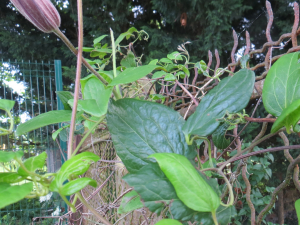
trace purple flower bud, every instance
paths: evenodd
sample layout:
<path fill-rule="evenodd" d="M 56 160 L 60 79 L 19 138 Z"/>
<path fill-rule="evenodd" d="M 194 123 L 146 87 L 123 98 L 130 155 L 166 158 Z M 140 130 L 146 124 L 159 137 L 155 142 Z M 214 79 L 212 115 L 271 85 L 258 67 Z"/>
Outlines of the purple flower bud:
<path fill-rule="evenodd" d="M 39 29 L 45 33 L 49 33 L 58 28 L 60 25 L 61 20 L 58 12 L 50 0 L 10 0 L 22 15 Z"/>

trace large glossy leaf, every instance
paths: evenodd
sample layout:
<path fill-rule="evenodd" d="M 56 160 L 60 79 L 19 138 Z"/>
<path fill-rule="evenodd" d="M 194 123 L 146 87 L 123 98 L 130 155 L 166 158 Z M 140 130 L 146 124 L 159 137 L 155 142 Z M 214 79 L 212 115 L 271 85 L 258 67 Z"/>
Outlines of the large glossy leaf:
<path fill-rule="evenodd" d="M 198 106 L 197 105 L 196 111 L 193 115 L 189 117 L 187 121 L 183 127 L 183 131 L 187 136 L 193 134 L 201 136 L 207 136 L 213 133 L 220 123 L 217 119 L 222 118 L 227 112 L 232 113 L 238 112 L 247 106 L 253 90 L 255 79 L 255 75 L 253 71 L 247 69 L 243 69 L 238 71 L 234 76 L 225 78 L 213 89 L 203 98 Z"/>
<path fill-rule="evenodd" d="M 6 111 L 10 111 L 13 107 L 15 105 L 15 101 L 4 99 L 0 99 L 0 109 L 2 109 Z"/>
<path fill-rule="evenodd" d="M 93 99 L 96 101 L 96 106 L 98 106 L 98 114 L 94 116 L 100 116 L 105 114 L 107 110 L 107 108 L 108 102 L 112 92 L 112 88 L 106 88 L 100 80 L 93 75 L 86 78 L 82 79 L 81 80 L 81 87 L 83 95 L 84 100 Z M 86 109 L 86 104 L 85 107 Z"/>
<path fill-rule="evenodd" d="M 183 224 L 178 221 L 173 219 L 164 219 L 162 220 L 161 220 L 154 225 L 181 225 Z"/>
<path fill-rule="evenodd" d="M 288 107 L 291 103 L 300 98 L 300 63 L 298 63 L 298 58 L 299 52 L 295 52 L 283 56 L 278 59 L 270 69 L 265 80 L 263 89 L 262 94 L 264 106 L 267 112 L 277 117 L 281 114 L 284 109 Z"/>
<path fill-rule="evenodd" d="M 227 130 L 230 125 L 226 123 L 223 123 L 216 129 L 212 135 L 212 139 L 215 146 L 219 149 L 225 149 L 230 143 L 231 142 L 230 139 L 225 138 L 225 135 Z"/>
<path fill-rule="evenodd" d="M 24 153 L 25 152 L 19 151 L 15 152 L 11 151 L 8 152 L 4 151 L 0 151 L 0 162 L 10 162 L 12 160 L 18 158 L 16 159 L 21 159 Z"/>
<path fill-rule="evenodd" d="M 142 202 L 141 201 L 139 194 L 135 191 L 132 191 L 123 196 L 121 203 L 118 209 L 118 214 L 122 214 L 127 213 L 140 208 L 144 207 Z"/>
<path fill-rule="evenodd" d="M 63 105 L 65 110 L 71 110 L 71 108 L 68 103 L 69 100 L 74 98 L 74 97 L 70 92 L 66 91 L 56 91 L 56 93 L 61 101 Z"/>
<path fill-rule="evenodd" d="M 127 68 L 122 72 L 115 78 L 112 81 L 108 86 L 114 86 L 116 85 L 130 83 L 140 79 L 140 78 L 144 77 L 148 74 L 152 72 L 153 70 L 157 68 L 157 66 L 155 65 L 146 65 L 144 66 Z"/>
<path fill-rule="evenodd" d="M 143 167 L 141 170 L 125 175 L 123 178 L 130 186 L 134 187 L 134 189 L 141 197 L 146 207 L 151 211 L 159 214 L 166 204 L 169 204 L 172 199 L 178 199 L 174 188 L 165 175 L 159 167 L 157 163 L 149 163 L 148 165 Z"/>
<path fill-rule="evenodd" d="M 21 200 L 32 191 L 33 185 L 32 183 L 26 183 L 22 185 L 9 186 L 11 185 L 7 183 L 0 183 L 0 200 L 1 198 L 0 205 L 0 209 L 13 203 L 17 202 Z"/>
<path fill-rule="evenodd" d="M 217 222 L 218 220 L 219 225 L 226 225 L 230 224 L 231 218 L 235 218 L 237 214 L 236 215 L 236 210 L 234 206 L 227 207 L 220 205 L 216 212 Z M 216 224 L 213 222 L 212 215 L 211 213 L 199 213 L 195 215 L 195 220 L 199 222 L 199 224 L 212 225 Z"/>
<path fill-rule="evenodd" d="M 179 113 L 163 105 L 157 103 L 132 99 L 122 99 L 120 100 L 110 102 L 107 115 L 107 124 L 112 137 L 113 143 L 118 155 L 121 159 L 130 173 L 139 170 L 145 165 L 154 160 L 147 158 L 151 154 L 159 152 L 165 152 L 176 153 L 184 155 L 191 160 L 196 156 L 193 148 L 187 146 L 182 130 L 181 132 L 184 121 Z"/>
<path fill-rule="evenodd" d="M 84 178 L 79 178 L 75 180 L 69 181 L 68 183 L 61 187 L 60 192 L 60 194 L 67 196 L 69 196 L 76 193 L 77 192 L 81 190 L 88 185 L 92 186 L 93 187 L 97 187 L 97 183 L 96 181 L 92 179 L 87 177 L 82 177 Z"/>
<path fill-rule="evenodd" d="M 17 173 L 13 172 L 8 172 L 6 173 L 0 173 L 0 184 L 1 182 L 10 183 L 16 183 L 21 181 L 25 179 L 24 177 Z"/>
<path fill-rule="evenodd" d="M 170 181 L 174 187 L 177 195 L 182 202 L 187 206 L 192 209 L 196 211 L 203 212 L 214 212 L 218 208 L 220 204 L 220 200 L 217 194 L 203 178 L 199 175 L 197 171 L 190 162 L 187 158 L 181 155 L 172 153 L 155 153 L 149 157 L 154 157 L 157 161 L 161 169 Z"/>
<path fill-rule="evenodd" d="M 19 125 L 16 130 L 16 136 L 19 136 L 33 130 L 49 125 L 64 122 L 70 121 L 72 112 L 71 110 L 52 110 L 54 111 L 47 112 L 39 115 Z"/>
<path fill-rule="evenodd" d="M 61 167 L 54 179 L 51 183 L 50 186 L 50 190 L 58 192 L 58 191 L 62 186 L 64 182 L 68 179 L 70 175 L 80 175 L 86 172 L 90 166 L 91 162 L 97 162 L 100 158 L 100 157 L 90 152 L 83 152 L 73 157 L 65 162 Z"/>
<path fill-rule="evenodd" d="M 287 133 L 290 133 L 290 128 L 295 126 L 300 119 L 300 99 L 298 99 L 290 104 L 287 108 L 284 108 L 282 112 L 273 125 L 271 131 L 271 133 L 274 133 L 283 127 L 287 127 L 286 128 Z"/>
<path fill-rule="evenodd" d="M 172 204 L 171 202 L 170 212 L 173 217 L 171 217 L 177 220 L 188 221 L 192 219 L 198 212 L 191 209 L 186 206 L 181 200 L 177 199 L 175 200 L 173 200 Z"/>
<path fill-rule="evenodd" d="M 46 162 L 47 154 L 45 151 L 37 156 L 31 157 L 25 160 L 24 163 L 23 163 L 27 170 L 31 171 L 29 172 L 34 172 L 38 169 L 40 169 L 44 167 Z M 18 174 L 19 174 L 24 176 L 29 175 L 22 167 L 19 167 L 18 172 L 17 170 Z"/>

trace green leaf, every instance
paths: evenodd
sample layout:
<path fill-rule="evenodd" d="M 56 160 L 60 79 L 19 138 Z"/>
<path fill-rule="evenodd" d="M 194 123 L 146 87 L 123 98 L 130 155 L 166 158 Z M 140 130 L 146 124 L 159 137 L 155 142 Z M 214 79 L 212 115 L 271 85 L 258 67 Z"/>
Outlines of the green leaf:
<path fill-rule="evenodd" d="M 70 181 L 66 184 L 61 187 L 60 192 L 61 195 L 69 196 L 76 193 L 81 190 L 88 185 L 89 185 L 95 188 L 97 187 L 97 183 L 96 181 L 92 179 L 87 177 L 82 177 L 84 178 L 79 178 L 75 180 Z"/>
<path fill-rule="evenodd" d="M 23 151 L 19 151 L 15 152 L 11 151 L 8 152 L 4 151 L 0 151 L 0 162 L 10 162 L 12 160 L 18 158 L 16 159 L 21 159 L 24 153 Z"/>
<path fill-rule="evenodd" d="M 117 38 L 115 42 L 115 46 L 119 45 L 122 40 L 126 37 L 127 40 L 131 37 L 133 32 L 137 32 L 137 29 L 133 27 L 131 27 L 127 32 L 120 34 L 118 38 Z"/>
<path fill-rule="evenodd" d="M 153 59 L 155 60 L 151 60 L 148 65 L 156 65 L 156 64 L 158 61 L 158 59 Z"/>
<path fill-rule="evenodd" d="M 74 98 L 74 97 L 70 92 L 66 91 L 56 91 L 56 93 L 62 102 L 63 106 L 64 104 L 64 109 L 67 110 L 71 110 L 71 108 L 68 103 L 69 100 Z"/>
<path fill-rule="evenodd" d="M 167 55 L 167 59 L 168 58 L 172 60 L 183 60 L 183 59 L 179 52 L 177 51 L 175 51 Z"/>
<path fill-rule="evenodd" d="M 184 120 L 179 113 L 170 108 L 160 104 L 152 102 L 133 99 L 123 99 L 116 101 L 111 101 L 109 105 L 107 116 L 107 124 L 112 137 L 113 143 L 118 155 L 130 173 L 139 170 L 144 166 L 150 162 L 155 160 L 147 158 L 151 154 L 159 152 L 165 152 L 176 153 L 184 155 L 189 159 L 193 159 L 196 155 L 194 149 L 186 144 L 185 138 L 181 130 L 184 123 Z"/>
<path fill-rule="evenodd" d="M 114 86 L 120 84 L 124 84 L 133 82 L 140 79 L 140 78 L 144 77 L 148 74 L 152 72 L 153 70 L 157 68 L 157 66 L 155 65 L 146 65 L 144 66 L 127 68 L 122 72 L 115 78 L 113 80 L 108 86 Z"/>
<path fill-rule="evenodd" d="M 215 146 L 219 149 L 223 149 L 227 148 L 231 141 L 230 139 L 226 139 L 225 136 L 227 129 L 230 125 L 226 123 L 223 123 L 216 129 L 212 135 L 212 139 Z"/>
<path fill-rule="evenodd" d="M 283 127 L 286 127 L 286 131 L 289 135 L 291 133 L 290 130 L 291 127 L 295 127 L 295 126 L 300 119 L 300 99 L 293 101 L 287 108 L 284 108 L 282 112 L 273 125 L 271 131 L 271 133 L 274 133 Z"/>
<path fill-rule="evenodd" d="M 94 99 L 87 99 L 85 100 L 78 100 L 77 110 L 79 111 L 83 111 L 82 110 L 87 113 L 94 116 L 99 117 L 105 114 L 98 106 L 96 100 Z M 70 99 L 68 103 L 69 103 L 69 105 L 73 106 L 74 99 Z"/>
<path fill-rule="evenodd" d="M 247 54 L 243 56 L 242 56 L 240 60 L 240 62 L 241 68 L 245 68 L 246 69 L 247 68 L 247 64 L 250 58 L 250 56 L 251 55 Z"/>
<path fill-rule="evenodd" d="M 0 99 L 0 109 L 2 109 L 6 111 L 10 111 L 14 106 L 15 105 L 15 101 L 4 99 Z"/>
<path fill-rule="evenodd" d="M 46 162 L 47 154 L 45 151 L 37 156 L 31 157 L 25 160 L 23 163 L 27 170 L 31 171 L 29 172 L 34 172 L 38 169 L 40 169 L 44 167 Z M 17 170 L 18 174 L 19 174 L 24 176 L 29 175 L 22 167 L 19 167 L 18 172 Z"/>
<path fill-rule="evenodd" d="M 169 73 L 165 75 L 164 80 L 167 81 L 175 81 L 176 79 L 176 78 L 173 74 Z"/>
<path fill-rule="evenodd" d="M 97 102 L 93 106 L 89 106 L 90 102 L 82 102 L 83 106 L 83 108 L 89 111 L 92 115 L 97 116 L 101 116 L 105 114 L 107 110 L 108 102 L 112 92 L 112 88 L 106 88 L 102 82 L 93 75 L 81 80 L 81 87 L 84 100 L 93 99 Z M 97 105 L 97 110 L 96 108 Z"/>
<path fill-rule="evenodd" d="M 62 186 L 64 182 L 68 179 L 70 175 L 80 175 L 86 172 L 90 166 L 91 162 L 97 162 L 100 158 L 100 157 L 90 152 L 84 152 L 74 156 L 65 162 L 61 167 L 54 179 L 51 183 L 50 186 L 50 190 L 53 191 L 58 192 Z"/>
<path fill-rule="evenodd" d="M 60 128 L 53 133 L 52 134 L 52 139 L 55 141 L 60 132 L 65 128 L 63 127 Z"/>
<path fill-rule="evenodd" d="M 178 71 L 176 74 L 176 76 L 182 78 L 180 79 L 184 79 L 186 76 L 186 75 L 183 71 Z"/>
<path fill-rule="evenodd" d="M 200 104 L 197 106 L 196 111 L 192 116 L 190 116 L 183 127 L 183 132 L 187 135 L 195 134 L 201 136 L 207 136 L 213 133 L 219 125 L 220 123 L 217 119 L 222 118 L 227 112 L 232 113 L 238 112 L 247 106 L 253 90 L 255 80 L 255 76 L 253 71 L 245 69 L 242 69 L 233 76 L 225 78 L 201 100 Z"/>
<path fill-rule="evenodd" d="M 182 70 L 189 78 L 190 74 L 190 73 L 188 69 L 183 65 L 178 65 L 178 68 Z"/>
<path fill-rule="evenodd" d="M 295 207 L 297 215 L 298 220 L 298 224 L 300 225 L 300 199 L 299 199 L 295 201 Z"/>
<path fill-rule="evenodd" d="M 11 186 L 7 183 L 0 183 L 0 200 L 1 198 L 0 205 L 0 209 L 13 203 L 17 202 L 21 200 L 31 192 L 33 188 L 33 184 L 31 183 L 26 183 L 22 185 L 17 185 Z"/>
<path fill-rule="evenodd" d="M 220 201 L 219 197 L 215 191 L 205 181 L 198 173 L 197 171 L 189 161 L 187 158 L 182 155 L 171 153 L 156 153 L 149 156 L 150 157 L 154 157 L 157 161 L 161 169 L 165 174 L 174 187 L 177 195 L 182 202 L 187 206 L 192 209 L 196 211 L 203 212 L 212 212 L 216 210 L 220 205 Z"/>
<path fill-rule="evenodd" d="M 134 188 L 134 189 L 141 197 L 143 201 L 145 206 L 152 212 L 159 214 L 165 206 L 165 204 L 169 204 L 172 199 L 178 199 L 175 191 L 173 186 L 165 175 L 161 170 L 157 163 L 150 163 L 139 170 L 126 175 L 123 178 L 124 181 Z"/>
<path fill-rule="evenodd" d="M 85 120 L 84 122 L 84 126 L 88 128 L 88 129 L 92 129 L 92 128 L 95 123 L 96 122 L 88 121 L 90 120 Z M 95 121 L 99 121 L 100 119 L 100 117 L 95 117 L 93 116 L 88 119 Z"/>
<path fill-rule="evenodd" d="M 112 53 L 112 49 L 104 48 L 100 48 L 102 49 L 94 49 L 91 53 L 91 57 L 93 57 L 92 54 L 97 55 L 95 54 L 102 53 L 107 53 L 111 54 Z"/>
<path fill-rule="evenodd" d="M 136 67 L 135 55 L 130 51 L 131 52 L 128 52 L 127 56 L 121 60 L 120 64 L 122 65 L 120 66 L 123 66 L 127 68 L 132 67 Z"/>
<path fill-rule="evenodd" d="M 112 70 L 110 71 L 98 71 L 101 76 L 109 83 L 113 80 L 114 74 L 113 76 L 113 72 Z M 115 71 L 117 72 L 117 77 L 120 72 L 119 70 Z"/>
<path fill-rule="evenodd" d="M 161 60 L 160 58 L 160 62 L 165 63 L 173 64 L 173 63 L 170 59 L 166 58 L 162 58 Z"/>
<path fill-rule="evenodd" d="M 234 206 L 227 207 L 220 205 L 216 212 L 217 222 L 218 220 L 219 225 L 226 225 L 230 224 L 231 218 L 233 218 L 237 216 L 236 211 Z M 199 222 L 199 224 L 211 225 L 215 225 L 214 224 L 211 213 L 199 213 L 195 216 L 195 220 Z"/>
<path fill-rule="evenodd" d="M 95 39 L 94 39 L 93 43 L 94 45 L 98 43 L 107 36 L 109 35 L 103 35 L 99 37 Z"/>
<path fill-rule="evenodd" d="M 298 52 L 294 52 L 283 56 L 278 59 L 273 65 L 270 69 L 264 83 L 262 94 L 263 101 L 266 111 L 273 115 L 277 117 L 281 115 L 282 111 L 290 105 L 293 101 L 300 99 L 300 88 L 299 90 L 300 82 L 299 76 L 300 74 L 300 64 L 297 63 L 298 59 Z"/>
<path fill-rule="evenodd" d="M 162 220 L 161 220 L 154 225 L 181 225 L 183 224 L 178 221 L 173 219 L 164 219 Z"/>
<path fill-rule="evenodd" d="M 153 94 L 149 96 L 152 100 L 156 101 L 157 100 L 162 100 L 162 103 L 164 101 L 166 97 L 160 94 Z"/>
<path fill-rule="evenodd" d="M 82 50 L 84 52 L 92 52 L 90 51 L 94 50 L 94 48 L 88 47 L 83 47 Z"/>
<path fill-rule="evenodd" d="M 1 182 L 10 183 L 16 183 L 21 181 L 25 179 L 24 177 L 17 173 L 13 172 L 8 172 L 6 173 L 0 173 L 0 184 Z"/>
<path fill-rule="evenodd" d="M 206 63 L 202 60 L 201 61 L 196 63 L 195 66 L 197 68 L 203 73 L 205 70 L 206 72 L 207 67 Z"/>
<path fill-rule="evenodd" d="M 210 168 L 211 168 L 211 166 L 209 160 L 202 164 L 203 169 Z M 212 175 L 212 171 L 205 171 L 204 174 L 205 172 L 206 176 L 211 177 Z M 215 168 L 216 163 L 217 165 L 216 159 L 212 158 L 212 162 Z M 202 178 L 204 178 L 203 175 Z M 201 174 L 200 175 L 201 177 Z"/>
<path fill-rule="evenodd" d="M 164 71 L 158 71 L 154 73 L 152 77 L 152 79 L 155 79 L 163 77 L 165 74 L 168 74 Z"/>
<path fill-rule="evenodd" d="M 192 219 L 193 217 L 197 212 L 187 207 L 181 200 L 177 199 L 172 201 L 170 209 L 172 217 L 173 215 L 172 219 L 173 218 L 177 220 L 188 221 Z"/>
<path fill-rule="evenodd" d="M 132 191 L 123 196 L 121 203 L 118 209 L 118 214 L 122 214 L 127 213 L 140 208 L 144 207 L 142 202 L 141 201 L 140 197 L 136 191 Z"/>
<path fill-rule="evenodd" d="M 33 130 L 49 125 L 64 122 L 70 121 L 72 112 L 71 110 L 52 110 L 54 111 L 47 112 L 39 115 L 29 120 L 24 123 L 19 125 L 16 130 L 16 136 L 19 136 Z"/>

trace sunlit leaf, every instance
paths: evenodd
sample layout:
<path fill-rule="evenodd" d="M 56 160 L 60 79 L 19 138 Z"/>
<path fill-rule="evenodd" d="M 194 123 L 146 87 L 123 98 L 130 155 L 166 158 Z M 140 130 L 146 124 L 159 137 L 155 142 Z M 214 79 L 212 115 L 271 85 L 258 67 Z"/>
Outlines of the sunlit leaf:
<path fill-rule="evenodd" d="M 155 65 L 147 65 L 143 66 L 127 68 L 122 72 L 115 78 L 112 81 L 108 86 L 114 86 L 116 85 L 130 83 L 140 79 L 140 78 L 144 77 L 148 74 L 152 72 L 153 70 L 157 68 L 157 66 Z"/>
<path fill-rule="evenodd" d="M 36 156 L 26 159 L 23 163 L 27 170 L 31 172 L 35 172 L 38 169 L 40 169 L 44 167 L 46 162 L 47 154 L 46 152 L 42 152 L 42 153 Z M 26 176 L 26 175 L 30 175 L 21 167 L 20 166 L 17 172 L 18 172 L 18 174 Z"/>
<path fill-rule="evenodd" d="M 77 192 L 81 190 L 88 185 L 92 186 L 93 187 L 97 187 L 97 183 L 96 181 L 92 179 L 87 177 L 82 177 L 84 178 L 79 178 L 75 180 L 70 181 L 66 184 L 62 186 L 60 190 L 60 194 L 67 196 L 69 196 L 76 193 Z"/>
<path fill-rule="evenodd" d="M 300 64 L 297 63 L 298 59 L 298 52 L 287 54 L 279 58 L 272 66 L 268 72 L 266 79 L 265 78 L 262 94 L 263 101 L 266 111 L 273 115 L 277 117 L 281 115 L 282 111 L 290 105 L 293 101 L 300 99 L 300 78 L 299 80 L 300 72 Z"/>
<path fill-rule="evenodd" d="M 155 153 L 149 157 L 154 157 L 157 161 L 161 169 L 165 174 L 174 187 L 177 195 L 182 202 L 190 208 L 196 211 L 203 212 L 214 212 L 218 208 L 220 204 L 220 200 L 217 194 L 203 178 L 199 175 L 197 171 L 189 161 L 187 158 L 181 155 L 172 153 Z"/>
<path fill-rule="evenodd" d="M 62 186 L 64 182 L 68 179 L 70 175 L 80 175 L 86 172 L 90 166 L 91 163 L 96 162 L 100 159 L 100 157 L 90 152 L 84 152 L 74 156 L 65 162 L 57 173 L 54 179 L 51 183 L 50 186 L 50 190 L 58 192 Z"/>
<path fill-rule="evenodd" d="M 70 121 L 72 112 L 71 110 L 52 110 L 54 111 L 47 112 L 39 115 L 19 125 L 16 130 L 16 136 L 19 136 L 33 130 L 49 125 L 64 122 Z"/>
<path fill-rule="evenodd" d="M 17 202 L 21 200 L 31 192 L 33 188 L 33 184 L 31 183 L 27 183 L 20 185 L 9 186 L 11 185 L 7 183 L 0 183 L 0 200 L 1 198 L 0 205 L 0 209 L 13 203 Z"/>
<path fill-rule="evenodd" d="M 290 128 L 295 127 L 295 126 L 300 119 L 300 99 L 293 101 L 287 108 L 284 108 L 280 115 L 276 120 L 272 127 L 271 132 L 272 133 L 274 133 L 283 127 L 287 127 L 286 128 L 287 133 L 290 133 Z"/>

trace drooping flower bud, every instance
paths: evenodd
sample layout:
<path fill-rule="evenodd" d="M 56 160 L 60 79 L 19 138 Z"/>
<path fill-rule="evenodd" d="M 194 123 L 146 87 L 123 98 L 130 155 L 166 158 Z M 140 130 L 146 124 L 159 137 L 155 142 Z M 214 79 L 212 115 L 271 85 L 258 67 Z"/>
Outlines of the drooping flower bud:
<path fill-rule="evenodd" d="M 52 4 L 50 0 L 10 0 L 22 15 L 39 29 L 45 33 L 49 33 L 56 29 L 60 26 L 60 22 L 61 22 L 60 16 L 54 5 Z"/>

